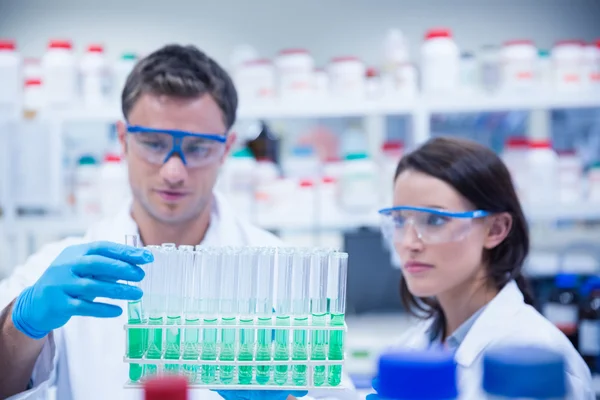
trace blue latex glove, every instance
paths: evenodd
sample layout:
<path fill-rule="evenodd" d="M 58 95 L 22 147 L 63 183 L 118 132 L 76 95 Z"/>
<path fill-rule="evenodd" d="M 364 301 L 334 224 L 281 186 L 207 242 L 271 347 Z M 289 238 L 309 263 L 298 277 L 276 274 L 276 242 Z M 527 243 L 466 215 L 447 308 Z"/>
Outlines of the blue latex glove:
<path fill-rule="evenodd" d="M 142 280 L 145 274 L 137 264 L 144 264 L 153 261 L 153 254 L 146 250 L 109 242 L 97 242 L 68 247 L 59 255 L 34 285 L 25 289 L 17 298 L 13 307 L 12 320 L 15 327 L 24 334 L 34 339 L 42 338 L 52 331 L 66 324 L 72 316 L 89 316 L 103 318 L 117 317 L 123 312 L 119 306 L 93 301 L 97 297 L 125 300 L 136 300 L 142 297 L 142 289 L 117 282 L 118 280 L 133 281 L 137 282 Z"/>
<path fill-rule="evenodd" d="M 366 400 L 379 400 L 379 395 L 376 393 L 372 394 L 370 394 L 366 396 Z M 377 393 L 378 389 L 378 379 L 376 376 L 372 381 L 372 386 L 373 388 Z"/>
<path fill-rule="evenodd" d="M 217 393 L 226 400 L 286 400 L 289 395 L 299 398 L 304 396 L 308 393 L 307 391 L 263 390 L 218 390 Z"/>

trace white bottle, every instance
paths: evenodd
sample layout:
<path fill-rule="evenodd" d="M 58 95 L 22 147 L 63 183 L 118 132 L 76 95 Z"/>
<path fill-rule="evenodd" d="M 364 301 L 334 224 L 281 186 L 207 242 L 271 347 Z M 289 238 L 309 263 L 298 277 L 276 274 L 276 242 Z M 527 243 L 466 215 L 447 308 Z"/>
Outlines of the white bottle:
<path fill-rule="evenodd" d="M 556 153 L 553 149 L 550 140 L 546 139 L 531 139 L 529 145 L 529 153 L 527 158 L 529 175 L 526 189 L 527 193 L 527 200 L 530 205 L 549 205 L 556 201 L 558 192 L 557 188 L 558 158 Z"/>
<path fill-rule="evenodd" d="M 315 71 L 314 59 L 308 51 L 303 49 L 288 49 L 280 51 L 275 60 L 275 63 L 278 75 L 278 90 L 279 96 L 283 99 L 291 99 L 304 98 L 308 95 L 314 94 L 314 69 Z"/>
<path fill-rule="evenodd" d="M 584 68 L 584 47 L 582 41 L 570 40 L 558 42 L 552 50 L 552 57 L 554 73 L 554 86 L 557 91 L 562 92 L 582 91 L 584 83 L 588 82 L 583 80 Z"/>
<path fill-rule="evenodd" d="M 528 169 L 528 165 L 529 141 L 523 137 L 511 137 L 506 140 L 501 157 L 510 173 L 514 185 L 520 200 L 523 202 L 527 201 Z"/>
<path fill-rule="evenodd" d="M 40 79 L 30 78 L 25 80 L 23 95 L 23 110 L 25 119 L 32 119 L 36 116 L 39 111 L 43 109 L 44 105 L 44 98 L 43 87 L 42 83 Z"/>
<path fill-rule="evenodd" d="M 229 199 L 235 207 L 238 214 L 246 218 L 252 218 L 254 207 L 254 198 L 256 183 L 256 165 L 257 163 L 249 149 L 243 148 L 233 153 L 231 157 L 226 162 L 224 166 L 223 175 L 224 189 Z"/>
<path fill-rule="evenodd" d="M 78 216 L 87 217 L 96 217 L 101 214 L 101 210 L 99 201 L 100 189 L 99 185 L 100 179 L 100 167 L 94 158 L 90 156 L 83 156 L 79 161 L 75 174 L 75 188 L 74 192 L 75 196 L 76 212 Z"/>
<path fill-rule="evenodd" d="M 11 106 L 15 106 L 20 104 L 22 100 L 22 63 L 20 55 L 16 50 L 15 42 L 11 40 L 0 40 L 0 107 Z"/>
<path fill-rule="evenodd" d="M 596 91 L 600 89 L 600 39 L 595 43 L 591 43 L 585 46 L 584 53 L 584 78 L 587 82 L 587 89 Z"/>
<path fill-rule="evenodd" d="M 538 50 L 532 41 L 528 40 L 511 40 L 504 44 L 501 54 L 503 70 L 502 77 L 502 83 L 503 91 L 508 92 L 527 92 L 532 90 L 535 85 L 535 75 L 538 58 Z"/>
<path fill-rule="evenodd" d="M 499 89 L 501 82 L 501 61 L 500 48 L 495 45 L 483 45 L 478 55 L 479 61 L 479 84 L 483 90 L 489 93 L 494 93 Z"/>
<path fill-rule="evenodd" d="M 113 75 L 112 96 L 114 104 L 121 104 L 121 96 L 126 83 L 128 77 L 131 72 L 134 68 L 136 64 L 138 59 L 136 54 L 132 53 L 124 53 L 116 62 L 113 69 Z"/>
<path fill-rule="evenodd" d="M 472 94 L 477 92 L 480 90 L 479 81 L 480 83 L 479 74 L 479 70 L 477 61 L 473 54 L 468 52 L 464 52 L 461 56 L 460 77 L 460 86 L 461 92 L 468 94 Z"/>
<path fill-rule="evenodd" d="M 52 40 L 49 44 L 48 49 L 42 58 L 42 68 L 43 74 L 42 78 L 47 105 L 51 107 L 57 106 L 61 107 L 74 105 L 77 100 L 77 66 L 75 58 L 72 51 L 72 45 L 70 41 L 58 40 Z"/>
<path fill-rule="evenodd" d="M 583 161 L 577 154 L 575 151 L 560 151 L 558 154 L 558 164 L 557 168 L 558 174 L 559 200 L 563 203 L 578 203 L 582 201 L 583 197 Z"/>
<path fill-rule="evenodd" d="M 82 99 L 85 106 L 93 107 L 105 105 L 109 99 L 111 80 L 109 67 L 104 55 L 104 48 L 100 45 L 90 45 L 84 55 L 82 56 L 80 64 L 81 88 Z"/>
<path fill-rule="evenodd" d="M 99 189 L 100 207 L 102 216 L 111 216 L 118 212 L 123 205 L 131 197 L 127 166 L 120 156 L 116 154 L 106 154 L 103 163 L 100 168 Z"/>
<path fill-rule="evenodd" d="M 460 73 L 460 53 L 459 48 L 453 39 L 451 31 L 447 29 L 434 29 L 427 32 L 425 41 L 421 49 L 422 87 L 424 92 L 428 93 L 451 92 L 455 91 L 459 87 Z"/>
<path fill-rule="evenodd" d="M 554 86 L 554 78 L 555 80 L 553 62 L 549 50 L 540 49 L 538 52 L 538 59 L 537 68 L 535 74 L 538 86 L 541 92 L 547 92 L 551 90 Z"/>
<path fill-rule="evenodd" d="M 358 58 L 351 56 L 333 58 L 328 67 L 331 94 L 336 97 L 341 98 L 361 99 L 365 98 L 366 90 L 366 68 L 363 62 Z"/>
<path fill-rule="evenodd" d="M 357 221 L 367 216 L 376 209 L 379 202 L 378 195 L 378 186 L 377 181 L 378 173 L 376 164 L 369 158 L 366 153 L 353 153 L 347 154 L 344 163 L 344 171 L 341 178 L 340 187 L 340 198 L 342 206 L 345 212 L 351 213 L 351 217 L 357 217 Z"/>

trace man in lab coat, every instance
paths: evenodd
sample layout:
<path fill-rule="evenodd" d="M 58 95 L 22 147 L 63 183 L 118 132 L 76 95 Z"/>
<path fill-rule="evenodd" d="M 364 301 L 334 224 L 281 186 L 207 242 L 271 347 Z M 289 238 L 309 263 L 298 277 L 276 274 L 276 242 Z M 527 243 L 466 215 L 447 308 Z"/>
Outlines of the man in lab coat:
<path fill-rule="evenodd" d="M 117 215 L 103 220 L 89 229 L 83 238 L 71 238 L 48 245 L 15 269 L 11 276 L 0 282 L 0 388 L 0 398 L 23 399 L 43 399 L 53 392 L 58 400 L 114 400 L 140 398 L 140 391 L 122 389 L 128 375 L 128 366 L 123 362 L 126 318 L 121 311 L 126 300 L 140 298 L 139 289 L 121 284 L 116 281 L 140 281 L 144 274 L 139 265 L 151 261 L 151 256 L 146 251 L 121 245 L 126 234 L 139 234 L 145 245 L 165 243 L 244 246 L 277 246 L 281 244 L 276 237 L 238 218 L 226 199 L 214 191 L 218 172 L 236 138 L 229 131 L 235 121 L 237 105 L 237 94 L 230 77 L 217 63 L 196 48 L 171 45 L 158 50 L 139 62 L 129 76 L 122 95 L 122 109 L 126 122 L 117 124 L 119 138 L 128 163 L 130 185 L 133 198 Z M 288 392 L 235 392 L 221 393 L 228 399 L 286 399 Z M 309 392 L 308 397 L 355 398 L 352 384 L 345 378 L 346 390 Z M 220 398 L 216 391 L 198 390 L 193 393 L 194 398 Z"/>

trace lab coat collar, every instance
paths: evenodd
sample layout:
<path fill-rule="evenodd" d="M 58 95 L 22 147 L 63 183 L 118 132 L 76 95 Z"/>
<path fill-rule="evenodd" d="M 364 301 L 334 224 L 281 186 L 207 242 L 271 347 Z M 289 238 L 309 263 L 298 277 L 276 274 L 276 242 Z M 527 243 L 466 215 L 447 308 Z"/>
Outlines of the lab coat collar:
<path fill-rule="evenodd" d="M 455 354 L 455 358 L 458 364 L 464 367 L 469 367 L 485 349 L 488 345 L 493 343 L 506 334 L 505 321 L 510 320 L 513 315 L 515 315 L 524 304 L 524 298 L 515 281 L 509 281 L 504 287 L 485 308 L 485 309 L 475 322 L 467 334 L 464 340 L 458 348 Z"/>

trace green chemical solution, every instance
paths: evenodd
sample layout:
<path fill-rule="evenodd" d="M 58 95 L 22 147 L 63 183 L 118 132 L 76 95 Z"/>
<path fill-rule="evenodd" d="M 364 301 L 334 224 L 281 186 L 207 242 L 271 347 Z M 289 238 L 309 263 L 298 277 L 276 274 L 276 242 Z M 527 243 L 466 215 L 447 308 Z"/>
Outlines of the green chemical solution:
<path fill-rule="evenodd" d="M 275 346 L 274 357 L 275 361 L 289 361 L 289 330 L 280 329 L 276 330 L 275 339 Z M 287 383 L 288 377 L 288 365 L 277 365 L 275 368 L 274 380 L 277 385 L 283 385 Z M 290 326 L 290 316 L 278 316 L 276 319 L 276 325 L 281 326 Z"/>
<path fill-rule="evenodd" d="M 238 358 L 239 361 L 253 361 L 255 339 L 254 330 L 252 329 L 242 329 L 240 332 L 240 348 Z M 240 384 L 246 385 L 251 384 L 253 375 L 253 366 L 240 366 L 238 375 Z M 253 325 L 253 320 L 251 319 L 240 319 L 240 325 Z"/>
<path fill-rule="evenodd" d="M 221 350 L 219 356 L 219 361 L 235 361 L 235 329 L 226 329 L 222 329 L 221 344 Z M 234 374 L 234 365 L 221 365 L 219 368 L 219 376 L 222 384 L 229 384 L 233 382 Z M 235 317 L 231 318 L 222 318 L 222 325 L 235 325 L 236 321 Z"/>
<path fill-rule="evenodd" d="M 344 337 L 344 330 L 338 330 L 336 331 L 330 331 L 329 346 L 329 360 L 334 361 L 339 361 L 343 360 L 343 351 L 344 347 L 343 343 Z M 342 377 L 342 365 L 334 365 L 329 367 L 328 379 L 329 385 L 334 386 L 340 385 Z M 331 314 L 331 326 L 338 326 L 343 327 L 344 323 L 344 314 Z"/>
<path fill-rule="evenodd" d="M 180 345 L 181 341 L 180 332 L 181 332 L 179 328 L 166 328 L 166 342 L 165 359 L 179 360 L 180 356 Z M 179 370 L 179 364 L 165 364 L 165 370 L 170 373 L 174 374 L 178 374 Z M 181 325 L 181 317 L 177 316 L 169 317 L 168 315 L 167 320 L 167 325 Z"/>
<path fill-rule="evenodd" d="M 215 361 L 217 356 L 217 328 L 203 328 L 203 339 L 201 360 L 211 361 Z M 206 364 L 201 366 L 201 379 L 203 384 L 210 384 L 214 382 L 216 378 L 216 366 L 214 365 Z M 204 325 L 216 325 L 218 319 L 204 319 Z"/>
<path fill-rule="evenodd" d="M 326 331 L 322 330 L 313 330 L 311 338 L 311 360 L 326 361 Z M 325 365 L 318 365 L 314 367 L 313 382 L 315 386 L 321 386 L 325 384 L 326 378 L 326 374 Z M 326 322 L 327 314 L 313 314 L 312 319 L 313 326 L 325 326 Z"/>
<path fill-rule="evenodd" d="M 256 361 L 269 362 L 271 361 L 271 353 L 272 331 L 271 329 L 260 329 L 258 332 L 258 344 L 256 356 Z M 257 384 L 264 385 L 270 381 L 271 371 L 271 367 L 267 365 L 257 366 L 256 378 Z M 258 318 L 258 325 L 271 325 L 271 318 Z"/>
<path fill-rule="evenodd" d="M 198 360 L 199 356 L 199 329 L 186 328 L 184 331 L 183 358 L 185 360 Z M 183 372 L 190 382 L 195 383 L 198 377 L 198 366 L 195 364 L 183 364 Z M 194 319 L 185 319 L 185 325 L 199 325 L 199 318 Z"/>
<path fill-rule="evenodd" d="M 149 343 L 148 350 L 146 356 L 147 359 L 153 359 L 160 360 L 162 356 L 163 344 L 163 328 L 154 328 L 149 330 Z M 147 364 L 146 363 L 144 376 L 147 377 L 157 375 L 157 365 Z M 163 317 L 149 317 L 149 325 L 163 325 Z"/>
<path fill-rule="evenodd" d="M 293 335 L 292 360 L 297 361 L 304 361 L 308 359 L 307 336 L 307 330 L 294 330 Z M 306 370 L 307 372 L 307 365 L 298 364 L 293 366 L 292 371 L 292 379 L 295 386 L 305 386 L 307 382 Z M 308 317 L 301 317 L 299 318 L 294 318 L 294 326 L 308 326 Z"/>
<path fill-rule="evenodd" d="M 127 356 L 133 359 L 142 358 L 147 347 L 147 329 L 128 328 L 128 343 Z M 141 324 L 143 323 L 141 315 L 141 303 L 140 300 L 128 303 L 128 324 L 133 325 Z M 141 379 L 143 372 L 143 366 L 140 364 L 129 364 L 129 377 L 132 382 L 136 382 Z"/>

